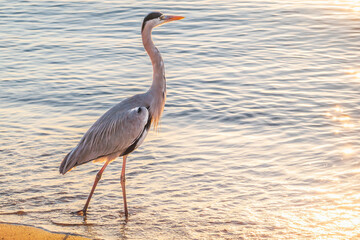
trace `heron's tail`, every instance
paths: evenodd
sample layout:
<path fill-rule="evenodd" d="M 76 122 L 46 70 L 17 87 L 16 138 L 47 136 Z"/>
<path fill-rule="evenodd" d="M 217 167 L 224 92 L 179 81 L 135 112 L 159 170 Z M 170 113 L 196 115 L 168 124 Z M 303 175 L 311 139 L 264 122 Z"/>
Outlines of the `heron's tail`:
<path fill-rule="evenodd" d="M 67 154 L 61 163 L 60 167 L 59 168 L 59 172 L 62 174 L 64 174 L 70 170 L 75 166 L 76 162 L 72 157 L 73 157 L 73 154 L 76 148 L 74 148 Z"/>

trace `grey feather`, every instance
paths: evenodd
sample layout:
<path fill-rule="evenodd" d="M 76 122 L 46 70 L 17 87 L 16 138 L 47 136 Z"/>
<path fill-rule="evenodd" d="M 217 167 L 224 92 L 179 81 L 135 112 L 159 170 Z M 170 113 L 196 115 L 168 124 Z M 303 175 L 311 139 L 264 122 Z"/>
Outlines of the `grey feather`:
<path fill-rule="evenodd" d="M 122 155 L 134 142 L 140 138 L 149 120 L 150 114 L 147 108 L 151 104 L 146 100 L 148 99 L 147 94 L 140 94 L 124 100 L 107 111 L 104 115 L 100 117 L 84 135 L 76 147 L 70 151 L 61 164 L 60 169 L 60 173 L 64 174 L 72 168 L 77 166 L 99 158 L 111 155 L 115 158 Z M 133 150 L 139 146 L 137 145 Z"/>

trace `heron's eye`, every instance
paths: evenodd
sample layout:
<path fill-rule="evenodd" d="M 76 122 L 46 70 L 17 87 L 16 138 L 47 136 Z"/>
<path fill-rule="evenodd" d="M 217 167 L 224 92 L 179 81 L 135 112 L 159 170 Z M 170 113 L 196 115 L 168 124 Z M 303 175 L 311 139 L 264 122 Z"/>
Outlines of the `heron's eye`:
<path fill-rule="evenodd" d="M 160 15 L 160 20 L 164 20 L 165 18 L 165 16 L 163 14 L 161 17 Z"/>

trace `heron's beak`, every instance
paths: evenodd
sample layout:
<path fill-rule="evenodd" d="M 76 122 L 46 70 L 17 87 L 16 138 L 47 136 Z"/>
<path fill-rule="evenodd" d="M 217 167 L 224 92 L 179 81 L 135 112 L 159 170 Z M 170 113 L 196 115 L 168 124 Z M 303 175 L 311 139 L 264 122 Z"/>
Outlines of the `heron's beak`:
<path fill-rule="evenodd" d="M 183 16 L 178 16 L 170 15 L 166 15 L 165 17 L 164 15 L 165 22 L 175 21 L 176 20 L 180 20 L 184 18 Z"/>

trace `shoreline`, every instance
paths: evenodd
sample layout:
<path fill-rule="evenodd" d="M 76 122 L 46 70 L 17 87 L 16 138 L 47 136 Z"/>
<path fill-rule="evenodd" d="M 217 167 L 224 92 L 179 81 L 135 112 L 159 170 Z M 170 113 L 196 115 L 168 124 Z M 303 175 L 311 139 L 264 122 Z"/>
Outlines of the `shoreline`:
<path fill-rule="evenodd" d="M 16 224 L 12 223 L 0 222 L 0 240 L 19 240 L 17 239 L 26 240 L 34 239 L 43 240 L 48 240 L 52 239 L 57 240 L 87 240 L 91 239 L 82 236 L 65 233 L 56 233 L 45 230 L 44 229 L 26 225 Z"/>

